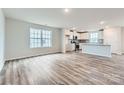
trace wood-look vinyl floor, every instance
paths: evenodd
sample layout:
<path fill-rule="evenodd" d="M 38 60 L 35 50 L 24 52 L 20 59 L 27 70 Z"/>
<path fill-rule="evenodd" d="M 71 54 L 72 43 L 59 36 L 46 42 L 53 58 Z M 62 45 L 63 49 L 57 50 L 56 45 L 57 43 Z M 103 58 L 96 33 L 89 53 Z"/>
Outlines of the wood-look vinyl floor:
<path fill-rule="evenodd" d="M 112 58 L 108 58 L 90 55 L 88 55 L 80 53 L 69 53 L 63 54 L 59 53 L 61 54 L 54 54 L 36 57 L 18 60 L 10 61 L 6 62 L 6 63 L 1 73 L 0 74 L 0 84 L 2 85 L 6 84 L 19 85 L 62 85 L 80 85 L 78 84 L 85 85 L 104 85 L 102 84 L 111 85 L 117 85 L 124 84 L 124 56 L 113 55 L 113 57 Z"/>

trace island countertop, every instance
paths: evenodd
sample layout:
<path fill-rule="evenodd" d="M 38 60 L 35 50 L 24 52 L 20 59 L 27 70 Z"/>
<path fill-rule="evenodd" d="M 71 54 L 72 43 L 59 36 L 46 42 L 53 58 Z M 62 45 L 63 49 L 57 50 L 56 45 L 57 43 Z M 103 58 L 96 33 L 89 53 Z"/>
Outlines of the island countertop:
<path fill-rule="evenodd" d="M 112 45 L 105 44 L 101 44 L 89 43 L 82 43 L 82 45 L 87 45 L 98 46 L 110 46 Z"/>
<path fill-rule="evenodd" d="M 85 43 L 83 44 L 82 45 L 82 53 L 85 53 L 95 55 L 107 57 L 111 57 L 111 45 L 97 44 Z"/>

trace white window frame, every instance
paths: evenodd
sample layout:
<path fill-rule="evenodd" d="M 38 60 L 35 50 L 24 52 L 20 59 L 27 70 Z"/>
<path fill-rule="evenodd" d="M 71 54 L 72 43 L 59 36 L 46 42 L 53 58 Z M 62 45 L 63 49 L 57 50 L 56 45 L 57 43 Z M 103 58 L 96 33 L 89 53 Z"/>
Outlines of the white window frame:
<path fill-rule="evenodd" d="M 52 31 L 40 28 L 38 28 L 30 27 L 30 48 L 48 48 L 52 47 Z M 45 43 L 42 42 L 47 42 L 45 46 Z M 33 30 L 34 30 L 34 31 L 33 32 Z"/>
<path fill-rule="evenodd" d="M 98 43 L 99 37 L 99 33 L 97 32 L 91 32 L 89 35 L 89 36 L 90 41 L 89 39 L 90 43 Z"/>

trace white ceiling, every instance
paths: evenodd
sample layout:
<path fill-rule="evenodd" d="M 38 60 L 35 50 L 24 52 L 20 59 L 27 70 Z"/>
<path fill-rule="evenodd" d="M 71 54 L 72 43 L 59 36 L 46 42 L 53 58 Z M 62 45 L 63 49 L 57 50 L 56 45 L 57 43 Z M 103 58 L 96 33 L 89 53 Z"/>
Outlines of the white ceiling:
<path fill-rule="evenodd" d="M 73 8 L 69 9 L 69 12 L 67 13 L 64 12 L 64 9 L 60 8 L 4 8 L 3 10 L 5 14 L 6 17 L 17 19 L 21 20 L 38 24 L 51 26 L 61 28 L 67 28 L 74 27 L 79 30 L 94 30 L 104 28 L 106 26 L 124 26 L 124 9 L 114 8 L 116 9 L 104 8 L 96 8 L 98 9 L 92 8 Z M 102 21 L 106 22 L 102 25 L 99 23 Z"/>

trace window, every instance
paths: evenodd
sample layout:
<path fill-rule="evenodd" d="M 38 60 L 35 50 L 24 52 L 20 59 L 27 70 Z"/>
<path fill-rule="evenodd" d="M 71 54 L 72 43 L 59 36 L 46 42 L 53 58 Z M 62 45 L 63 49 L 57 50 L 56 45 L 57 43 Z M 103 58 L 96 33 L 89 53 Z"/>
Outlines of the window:
<path fill-rule="evenodd" d="M 98 33 L 96 32 L 92 32 L 94 33 L 90 33 L 90 42 L 93 43 L 98 43 Z"/>
<path fill-rule="evenodd" d="M 30 28 L 30 48 L 34 48 L 43 47 L 51 47 L 52 46 L 52 42 L 51 44 L 52 41 L 52 39 L 51 35 L 52 37 L 52 32 L 47 30 L 42 29 Z"/>

